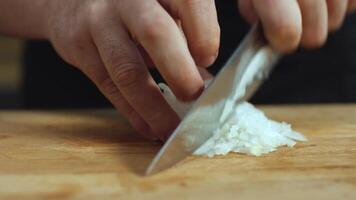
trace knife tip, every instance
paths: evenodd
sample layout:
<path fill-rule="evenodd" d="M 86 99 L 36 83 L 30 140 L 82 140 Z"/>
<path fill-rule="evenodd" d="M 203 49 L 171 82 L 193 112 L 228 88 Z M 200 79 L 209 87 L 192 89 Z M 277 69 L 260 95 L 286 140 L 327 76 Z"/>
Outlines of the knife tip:
<path fill-rule="evenodd" d="M 151 163 L 146 170 L 144 174 L 145 176 L 149 176 L 152 175 L 153 169 L 153 167 Z"/>

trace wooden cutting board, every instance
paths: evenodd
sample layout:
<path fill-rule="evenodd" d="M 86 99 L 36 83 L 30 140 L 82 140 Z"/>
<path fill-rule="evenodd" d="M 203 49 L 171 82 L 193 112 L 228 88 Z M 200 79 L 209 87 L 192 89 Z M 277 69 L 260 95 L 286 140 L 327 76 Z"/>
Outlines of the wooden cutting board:
<path fill-rule="evenodd" d="M 147 165 L 159 149 L 160 144 L 142 140 L 132 131 L 125 120 L 113 111 L 77 111 L 73 112 L 55 111 L 0 111 L 0 199 L 119 199 L 143 199 L 147 200 L 168 199 L 261 199 L 265 200 L 272 199 L 356 199 L 356 105 L 310 105 L 308 106 L 274 106 L 262 107 L 272 119 L 289 121 L 295 129 L 303 133 L 309 138 L 308 142 L 300 143 L 294 148 L 282 148 L 271 154 L 259 158 L 236 154 L 211 159 L 199 157 L 190 157 L 175 167 L 152 177 L 141 176 Z"/>

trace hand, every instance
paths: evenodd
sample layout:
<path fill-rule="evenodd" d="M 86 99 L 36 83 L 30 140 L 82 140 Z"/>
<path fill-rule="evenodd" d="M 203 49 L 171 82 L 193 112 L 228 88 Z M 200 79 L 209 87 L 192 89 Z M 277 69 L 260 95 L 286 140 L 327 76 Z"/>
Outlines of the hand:
<path fill-rule="evenodd" d="M 322 46 L 325 42 L 327 38 L 328 32 L 337 30 L 342 24 L 347 12 L 353 12 L 356 8 L 356 0 L 239 0 L 239 9 L 241 14 L 251 23 L 255 22 L 259 18 L 264 28 L 266 37 L 274 48 L 282 52 L 289 52 L 301 45 L 306 48 L 316 48 Z"/>
<path fill-rule="evenodd" d="M 180 121 L 176 114 L 164 99 L 158 87 L 148 72 L 146 61 L 152 60 L 154 64 L 177 96 L 182 100 L 188 101 L 198 97 L 204 86 L 203 80 L 196 66 L 207 67 L 216 59 L 218 52 L 220 32 L 216 12 L 214 0 L 159 0 L 78 0 L 68 1 L 56 0 L 51 2 L 47 26 L 48 37 L 59 54 L 69 63 L 77 67 L 88 76 L 119 111 L 126 117 L 137 131 L 150 138 L 166 139 Z M 144 59 L 148 54 L 149 59 Z"/>

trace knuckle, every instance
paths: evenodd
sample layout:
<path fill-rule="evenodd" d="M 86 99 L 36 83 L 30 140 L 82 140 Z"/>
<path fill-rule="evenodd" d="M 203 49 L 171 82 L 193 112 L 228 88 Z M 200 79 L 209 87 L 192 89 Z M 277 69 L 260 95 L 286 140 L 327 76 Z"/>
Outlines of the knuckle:
<path fill-rule="evenodd" d="M 196 46 L 197 50 L 201 51 L 206 55 L 215 55 L 219 47 L 220 43 L 220 30 L 217 30 L 213 32 L 210 37 L 206 37 L 205 40 L 196 42 Z"/>
<path fill-rule="evenodd" d="M 147 41 L 156 41 L 161 38 L 164 35 L 165 29 L 166 31 L 169 25 L 166 19 L 158 16 L 157 17 L 151 16 L 150 17 L 146 16 L 142 16 L 141 25 L 141 30 L 143 39 Z"/>
<path fill-rule="evenodd" d="M 199 97 L 202 92 L 204 88 L 204 83 L 202 79 L 197 79 L 199 80 L 195 80 L 195 83 L 191 82 L 191 84 L 185 84 L 185 87 L 175 87 L 174 90 L 173 90 L 176 95 L 178 99 L 184 102 L 189 102 L 195 100 Z"/>
<path fill-rule="evenodd" d="M 220 33 L 218 32 L 219 33 L 214 33 L 212 37 L 208 37 L 206 40 L 195 42 L 196 43 L 192 46 L 193 50 L 192 54 L 196 61 L 199 66 L 207 66 L 211 64 L 214 60 L 210 59 L 213 58 L 215 59 L 218 53 L 219 48 L 220 44 Z"/>
<path fill-rule="evenodd" d="M 62 46 L 63 46 L 71 52 L 67 52 L 70 54 L 81 54 L 88 48 L 88 35 L 86 31 L 85 30 L 85 25 L 83 24 L 79 24 L 76 26 L 73 25 L 70 31 L 68 31 L 65 33 L 66 37 L 62 40 Z"/>
<path fill-rule="evenodd" d="M 100 90 L 116 108 L 126 117 L 128 118 L 130 117 L 129 113 L 133 111 L 130 106 L 129 107 L 125 99 L 120 92 L 111 78 L 107 76 L 107 77 L 99 81 L 95 81 L 97 82 L 97 85 Z"/>
<path fill-rule="evenodd" d="M 114 96 L 118 95 L 118 90 L 113 82 L 110 78 L 111 77 L 108 77 L 100 81 L 99 82 L 98 84 L 101 89 L 107 96 L 112 97 L 116 97 Z"/>
<path fill-rule="evenodd" d="M 111 97 L 115 97 L 117 94 L 118 96 L 118 90 L 111 78 L 107 75 L 103 69 L 103 66 L 99 65 L 89 65 L 91 66 L 84 67 L 82 70 L 98 87 L 105 95 Z"/>
<path fill-rule="evenodd" d="M 71 30 L 66 32 L 64 30 L 60 31 L 56 34 L 61 36 L 55 36 L 51 41 L 52 45 L 66 62 L 74 66 L 78 66 L 78 65 L 82 64 L 82 60 L 79 58 L 84 56 L 85 48 L 86 50 L 88 45 L 87 42 L 87 37 L 86 32 L 85 32 L 83 27 L 78 27 L 74 28 L 71 28 Z"/>
<path fill-rule="evenodd" d="M 300 36 L 301 35 L 301 31 L 295 26 L 291 25 L 283 24 L 279 26 L 277 29 L 277 37 L 281 38 L 281 40 L 286 41 L 293 41 L 297 40 Z"/>
<path fill-rule="evenodd" d="M 91 21 L 93 25 L 95 25 L 101 22 L 103 18 L 107 15 L 109 6 L 108 1 L 93 1 L 87 6 L 86 15 L 89 19 L 90 23 Z"/>
<path fill-rule="evenodd" d="M 130 88 L 134 86 L 139 82 L 142 77 L 143 72 L 142 68 L 138 62 L 134 61 L 120 62 L 119 60 L 112 70 L 112 77 L 117 84 L 121 87 L 126 88 Z"/>
<path fill-rule="evenodd" d="M 308 31 L 310 32 L 305 32 L 303 35 L 302 41 L 302 45 L 306 48 L 319 48 L 324 45 L 327 39 L 327 34 L 322 32 L 317 32 Z"/>
<path fill-rule="evenodd" d="M 87 35 L 86 27 L 86 23 L 83 21 L 82 21 L 75 23 L 71 24 L 70 29 L 68 30 L 63 30 L 65 31 L 66 39 L 68 45 L 78 44 L 82 44 L 83 42 L 86 38 L 85 36 Z"/>
<path fill-rule="evenodd" d="M 274 39 L 273 42 L 272 42 L 277 49 L 283 52 L 289 52 L 294 50 L 298 47 L 302 32 L 300 27 L 297 26 L 292 24 L 284 23 L 279 25 L 278 25 L 275 30 L 277 30 L 274 35 Z"/>

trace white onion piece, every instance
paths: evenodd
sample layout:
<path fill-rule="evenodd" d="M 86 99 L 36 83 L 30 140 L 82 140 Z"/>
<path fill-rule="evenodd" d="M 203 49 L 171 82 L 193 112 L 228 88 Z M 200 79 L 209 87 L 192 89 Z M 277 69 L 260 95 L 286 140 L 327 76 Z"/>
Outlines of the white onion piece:
<path fill-rule="evenodd" d="M 193 153 L 196 155 L 212 157 L 216 155 L 225 155 L 232 152 L 258 156 L 275 151 L 279 146 L 286 146 L 293 147 L 296 143 L 296 141 L 306 141 L 307 139 L 301 134 L 292 130 L 290 125 L 284 122 L 280 123 L 269 119 L 264 115 L 264 113 L 247 102 L 242 102 L 234 106 L 234 113 L 221 128 L 217 129 L 212 137 Z M 193 103 L 185 103 L 178 100 L 167 85 L 161 83 L 159 85 L 163 92 L 165 98 L 169 104 L 182 119 L 188 111 Z"/>

